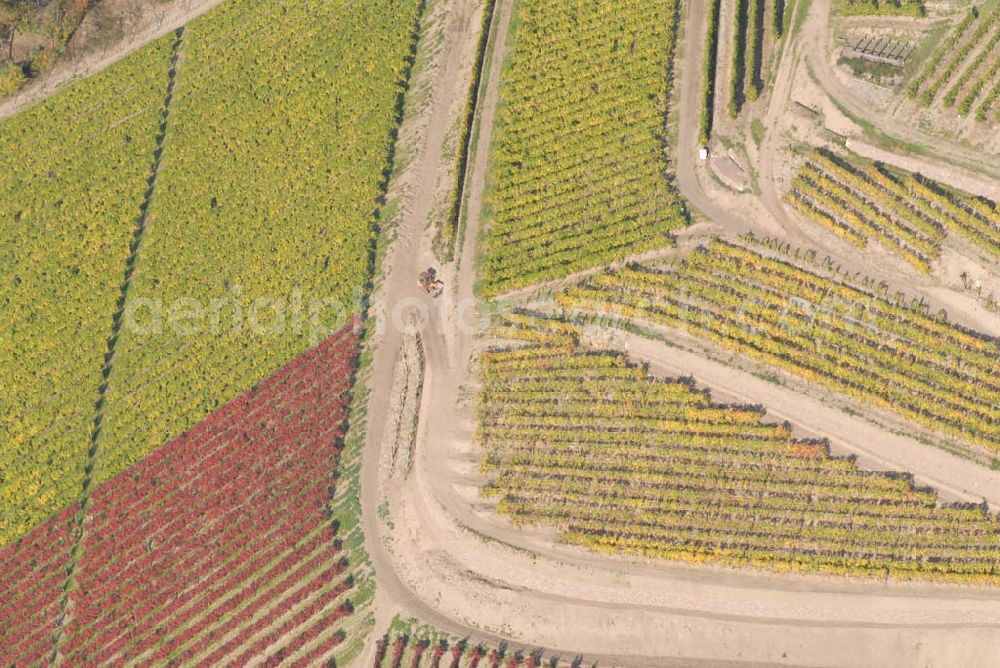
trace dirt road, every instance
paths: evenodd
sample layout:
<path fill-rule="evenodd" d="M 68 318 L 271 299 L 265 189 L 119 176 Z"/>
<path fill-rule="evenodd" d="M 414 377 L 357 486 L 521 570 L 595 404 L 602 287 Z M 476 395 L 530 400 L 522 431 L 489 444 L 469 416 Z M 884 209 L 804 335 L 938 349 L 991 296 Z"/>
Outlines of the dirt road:
<path fill-rule="evenodd" d="M 699 132 L 701 101 L 701 72 L 700 63 L 703 57 L 707 2 L 685 2 L 683 9 L 685 13 L 680 67 L 676 80 L 680 81 L 681 92 L 679 98 L 679 104 L 675 104 L 679 118 L 677 157 L 677 185 L 687 201 L 688 206 L 696 210 L 726 231 L 738 233 L 744 232 L 752 227 L 747 221 L 737 220 L 715 202 L 705 195 L 698 181 L 696 165 Z"/>
<path fill-rule="evenodd" d="M 372 298 L 374 320 L 382 326 L 373 338 L 367 435 L 361 475 L 362 528 L 377 582 L 376 629 L 386 628 L 393 615 L 414 616 L 447 632 L 494 644 L 508 639 L 526 649 L 543 646 L 569 657 L 579 652 L 603 665 L 660 666 L 836 666 L 989 665 L 1000 655 L 1000 602 L 995 591 L 756 573 L 614 558 L 559 544 L 551 531 L 513 527 L 494 514 L 479 495 L 480 476 L 473 432 L 474 356 L 477 341 L 473 332 L 475 261 L 502 62 L 506 55 L 513 0 L 500 0 L 487 90 L 479 117 L 481 132 L 469 172 L 468 228 L 455 264 L 441 266 L 433 255 L 425 224 L 434 206 L 454 105 L 468 90 L 462 63 L 468 63 L 478 21 L 469 0 L 442 0 L 432 4 L 430 22 L 438 22 L 441 39 L 420 44 L 434 53 L 413 83 L 411 99 L 419 101 L 401 130 L 401 143 L 414 152 L 394 183 L 389 197 L 400 204 L 400 217 L 385 262 L 385 276 Z M 432 317 L 423 334 L 426 364 L 413 471 L 404 483 L 382 480 L 379 467 L 406 310 L 422 309 Z M 705 2 L 689 2 L 681 73 L 679 185 L 693 205 L 729 232 L 750 229 L 753 223 L 733 216 L 705 195 L 699 185 L 695 161 Z M 161 22 L 151 23 L 127 47 L 71 70 L 55 72 L 45 84 L 0 107 L 0 118 L 36 101 L 72 79 L 91 73 L 207 10 L 222 0 L 178 1 L 172 7 L 183 8 Z M 784 399 L 731 376 L 714 377 L 706 360 L 670 358 L 647 342 L 635 341 L 634 354 L 647 354 L 664 372 L 685 368 L 736 393 L 762 397 L 768 406 L 784 406 Z M 789 419 L 829 430 L 848 448 L 862 449 L 872 434 L 831 428 L 816 408 L 797 403 L 788 408 Z M 416 275 L 428 266 L 438 266 L 449 288 L 438 302 L 417 291 Z M 994 499 L 996 480 L 973 490 Z M 370 665 L 374 636 L 358 664 Z M 943 468 L 934 478 L 946 484 L 952 475 Z M 797 233 L 789 221 L 779 221 L 792 237 Z M 968 492 L 965 483 L 954 485 L 956 495 Z M 886 454 L 871 448 L 872 458 Z"/>
<path fill-rule="evenodd" d="M 878 112 L 863 100 L 858 100 L 838 78 L 830 58 L 830 51 L 827 47 L 832 0 L 812 0 L 801 32 L 793 36 L 796 41 L 809 47 L 805 51 L 805 56 L 810 65 L 810 71 L 822 89 L 857 118 L 863 119 L 879 132 L 895 139 L 904 144 L 916 144 L 931 152 L 936 158 L 1000 179 L 1000 157 L 933 136 Z"/>
<path fill-rule="evenodd" d="M 979 503 L 986 499 L 994 510 L 1000 509 L 1000 477 L 995 472 L 969 460 L 926 445 L 914 439 L 888 432 L 859 416 L 850 415 L 803 394 L 771 383 L 751 374 L 676 347 L 628 333 L 618 333 L 630 357 L 637 361 L 648 363 L 654 374 L 668 377 L 691 376 L 700 385 L 723 391 L 729 400 L 767 407 L 769 417 L 779 420 L 787 420 L 813 437 L 828 438 L 838 452 L 858 454 L 862 466 L 876 470 L 910 471 L 919 483 L 933 486 L 942 493 L 944 500 Z"/>
<path fill-rule="evenodd" d="M 472 361 L 476 340 L 470 328 L 457 326 L 469 312 L 486 169 L 511 2 L 502 0 L 498 9 L 499 30 L 481 120 L 482 135 L 472 161 L 467 231 L 456 267 L 443 267 L 451 291 L 436 304 L 414 293 L 413 273 L 432 261 L 420 223 L 431 198 L 427 191 L 440 158 L 433 123 L 414 122 L 429 134 L 403 182 L 407 191 L 405 211 L 378 300 L 381 304 L 419 303 L 436 314 L 423 336 L 427 362 L 412 474 L 404 483 L 379 484 L 378 469 L 383 424 L 400 337 L 389 327 L 380 337 L 375 348 L 362 492 L 366 542 L 377 576 L 379 621 L 384 623 L 393 612 L 416 616 L 451 633 L 496 642 L 502 637 L 526 645 L 587 654 L 587 659 L 615 665 L 843 665 L 981 664 L 1000 654 L 1000 603 L 992 592 L 926 585 L 903 585 L 812 577 L 789 577 L 610 558 L 558 544 L 552 531 L 511 527 L 479 497 L 480 476 L 474 442 Z M 420 113 L 432 119 L 458 84 L 444 76 L 435 84 L 432 102 Z"/>
<path fill-rule="evenodd" d="M 386 277 L 373 296 L 371 317 L 376 320 L 378 332 L 372 341 L 373 355 L 370 375 L 366 442 L 361 475 L 362 524 L 368 552 L 377 577 L 376 629 L 386 628 L 395 614 L 412 614 L 447 631 L 464 634 L 470 629 L 450 623 L 399 580 L 387 550 L 378 511 L 388 490 L 379 473 L 383 431 L 389 408 L 396 364 L 403 341 L 401 327 L 407 312 L 453 313 L 458 301 L 452 291 L 456 281 L 453 267 L 440 267 L 442 279 L 449 288 L 438 303 L 414 287 L 417 273 L 436 263 L 425 223 L 434 203 L 437 175 L 446 160 L 442 151 L 453 101 L 463 98 L 469 82 L 459 76 L 462 62 L 470 60 L 476 36 L 470 28 L 477 23 L 462 0 L 447 0 L 435 4 L 427 23 L 461 28 L 440 30 L 442 40 L 435 53 L 413 83 L 412 90 L 429 89 L 430 95 L 420 110 L 412 110 L 400 133 L 400 143 L 413 142 L 417 154 L 392 185 L 389 198 L 400 203 L 401 215 L 384 262 Z M 430 369 L 450 366 L 441 332 L 454 329 L 446 326 L 423 332 L 427 364 Z M 485 167 L 473 171 L 471 182 L 474 192 L 482 192 Z M 483 141 L 488 143 L 493 116 L 483 123 Z M 466 233 L 466 245 L 475 244 L 476 229 L 471 224 Z M 372 638 L 361 661 L 370 663 L 374 650 Z M 470 262 L 462 280 L 467 280 L 474 268 Z M 509 22 L 509 6 L 501 19 Z M 498 67 L 492 79 L 500 78 Z M 420 48 L 426 49 L 426 38 Z"/>

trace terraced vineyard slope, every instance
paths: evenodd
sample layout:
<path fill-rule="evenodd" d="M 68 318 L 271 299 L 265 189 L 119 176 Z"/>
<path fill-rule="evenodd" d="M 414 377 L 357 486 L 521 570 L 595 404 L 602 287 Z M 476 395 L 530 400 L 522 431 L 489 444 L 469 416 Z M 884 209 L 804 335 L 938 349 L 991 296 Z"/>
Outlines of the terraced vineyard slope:
<path fill-rule="evenodd" d="M 794 440 L 787 425 L 767 423 L 760 408 L 715 404 L 707 394 L 685 381 L 654 379 L 621 354 L 591 350 L 579 344 L 579 331 L 565 323 L 515 313 L 494 332 L 511 345 L 486 352 L 481 359 L 483 387 L 479 402 L 479 438 L 484 449 L 484 470 L 491 479 L 484 493 L 497 499 L 497 509 L 517 523 L 559 527 L 564 541 L 597 549 L 688 561 L 754 566 L 783 571 L 845 573 L 876 577 L 945 579 L 958 582 L 997 582 L 1000 559 L 1000 525 L 980 507 L 937 507 L 933 493 L 913 486 L 910 477 L 860 471 L 850 459 L 831 458 L 824 443 Z"/>
<path fill-rule="evenodd" d="M 680 267 L 667 272 L 647 267 L 632 267 L 594 278 L 558 296 L 564 307 L 617 314 L 630 319 L 684 330 L 788 371 L 870 405 L 889 411 L 951 436 L 990 456 L 1000 452 L 1000 341 L 950 324 L 941 314 L 929 314 L 923 305 L 910 303 L 904 296 L 889 297 L 879 286 L 857 284 L 817 266 L 802 268 L 789 258 L 771 256 L 755 248 L 726 241 L 717 241 L 690 254 Z"/>
<path fill-rule="evenodd" d="M 787 201 L 806 218 L 819 224 L 858 246 L 877 241 L 922 271 L 929 273 L 940 256 L 942 242 L 950 231 L 960 235 L 978 248 L 1000 259 L 1000 207 L 995 203 L 947 188 L 919 175 L 889 169 L 882 165 L 844 157 L 820 148 L 808 157 L 792 185 Z"/>
<path fill-rule="evenodd" d="M 518 2 L 514 52 L 503 77 L 497 135 L 492 151 L 492 215 L 485 235 L 482 292 L 493 295 L 671 244 L 670 231 L 686 224 L 686 213 L 672 187 L 665 156 L 667 97 L 672 75 L 679 9 L 677 1 L 632 0 L 614 4 L 582 3 L 577 0 L 524 0 Z"/>

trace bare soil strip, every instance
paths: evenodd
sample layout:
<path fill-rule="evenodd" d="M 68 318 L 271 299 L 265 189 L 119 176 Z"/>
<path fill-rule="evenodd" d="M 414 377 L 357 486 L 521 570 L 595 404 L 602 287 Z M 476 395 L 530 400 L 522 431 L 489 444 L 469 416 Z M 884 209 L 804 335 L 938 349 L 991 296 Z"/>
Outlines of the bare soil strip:
<path fill-rule="evenodd" d="M 934 180 L 960 190 L 989 199 L 995 202 L 1000 202 L 1000 181 L 984 177 L 962 168 L 933 161 L 926 158 L 917 158 L 899 155 L 857 140 L 847 140 L 847 148 L 864 157 L 882 162 L 912 172 L 917 172 Z"/>
<path fill-rule="evenodd" d="M 481 135 L 470 165 L 468 227 L 455 265 L 440 268 L 450 288 L 438 303 L 425 298 L 414 286 L 415 275 L 433 261 L 427 236 L 421 234 L 421 217 L 433 190 L 433 174 L 441 162 L 434 122 L 413 123 L 427 132 L 420 153 L 401 180 L 407 187 L 403 220 L 379 298 L 389 308 L 403 298 L 433 314 L 423 336 L 427 364 L 411 475 L 406 481 L 379 487 L 375 482 L 382 449 L 389 389 L 402 338 L 388 326 L 375 349 L 373 388 L 362 497 L 367 546 L 379 579 L 379 615 L 384 621 L 394 612 L 415 616 L 448 632 L 491 641 L 507 638 L 524 647 L 544 647 L 565 654 L 581 652 L 603 664 L 647 666 L 727 664 L 837 666 L 974 665 L 992 660 L 1000 649 L 1000 600 L 988 590 L 809 576 L 785 576 L 613 558 L 558 544 L 554 531 L 510 526 L 479 495 L 480 476 L 474 440 L 475 337 L 458 323 L 468 322 L 464 299 L 471 298 L 490 142 L 511 2 L 502 0 L 498 7 L 498 32 L 479 120 Z M 698 69 L 689 44 L 701 48 L 703 34 L 688 22 L 683 88 L 695 94 L 682 98 L 680 171 L 692 193 L 710 216 L 719 208 L 701 193 L 684 147 L 684 123 L 697 123 Z M 444 107 L 449 91 L 464 87 L 444 74 L 422 115 L 429 117 Z M 441 62 L 454 55 L 457 44 L 442 48 Z M 687 3 L 691 17 L 698 14 L 701 3 Z"/>
<path fill-rule="evenodd" d="M 922 443 L 912 438 L 891 433 L 874 425 L 862 417 L 847 414 L 814 398 L 764 380 L 752 374 L 706 358 L 687 350 L 625 332 L 618 332 L 618 336 L 630 357 L 639 362 L 648 363 L 654 374 L 673 377 L 692 376 L 698 384 L 720 390 L 734 401 L 766 406 L 770 417 L 789 421 L 812 436 L 829 439 L 837 452 L 858 454 L 861 465 L 871 469 L 913 472 L 918 483 L 932 485 L 948 501 L 981 503 L 985 498 L 994 510 L 1000 509 L 1000 475 L 972 461 Z"/>

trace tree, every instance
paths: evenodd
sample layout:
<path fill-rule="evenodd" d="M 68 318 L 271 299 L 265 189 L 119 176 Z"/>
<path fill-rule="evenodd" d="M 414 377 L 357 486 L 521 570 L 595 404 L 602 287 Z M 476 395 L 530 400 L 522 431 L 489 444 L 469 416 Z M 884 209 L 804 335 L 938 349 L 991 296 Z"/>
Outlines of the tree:
<path fill-rule="evenodd" d="M 8 63 L 0 65 L 0 99 L 18 91 L 24 83 L 25 79 L 22 68 L 15 63 Z"/>
<path fill-rule="evenodd" d="M 26 31 L 33 20 L 37 10 L 45 6 L 44 0 L 0 0 L 0 32 L 5 35 L 7 42 L 3 50 L 7 54 L 0 53 L 0 63 L 13 60 L 15 39 L 18 33 Z"/>

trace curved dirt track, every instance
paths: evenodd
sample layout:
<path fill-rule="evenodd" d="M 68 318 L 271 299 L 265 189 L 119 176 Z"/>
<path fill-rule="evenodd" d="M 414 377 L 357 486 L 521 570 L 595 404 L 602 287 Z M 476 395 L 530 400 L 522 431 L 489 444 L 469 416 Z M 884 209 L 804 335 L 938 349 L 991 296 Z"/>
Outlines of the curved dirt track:
<path fill-rule="evenodd" d="M 394 613 L 418 618 L 453 634 L 496 643 L 503 638 L 528 648 L 542 646 L 568 657 L 580 652 L 602 664 L 645 666 L 704 665 L 904 666 L 921 665 L 990 665 L 1000 654 L 1000 599 L 993 590 L 742 572 L 610 558 L 556 543 L 553 532 L 512 527 L 493 513 L 479 495 L 478 457 L 475 451 L 473 412 L 475 335 L 460 324 L 471 311 L 475 248 L 482 210 L 489 147 L 511 0 L 499 1 L 499 39 L 489 66 L 489 86 L 480 112 L 481 134 L 469 176 L 468 228 L 456 266 L 441 267 L 449 288 L 437 303 L 418 293 L 413 284 L 416 272 L 435 262 L 422 222 L 433 198 L 433 176 L 442 158 L 433 121 L 462 84 L 449 78 L 446 64 L 422 113 L 429 121 L 413 123 L 428 134 L 403 179 L 404 215 L 387 263 L 387 278 L 375 299 L 389 315 L 403 302 L 433 314 L 422 334 L 427 364 L 412 473 L 404 483 L 383 481 L 377 466 L 393 371 L 402 338 L 389 321 L 375 343 L 362 493 L 366 544 L 378 577 L 377 624 L 385 625 Z M 682 87 L 687 91 L 697 67 L 686 62 Z M 713 216 L 713 203 L 703 196 L 695 205 Z M 689 43 L 701 27 L 688 22 L 685 30 Z M 456 44 L 445 44 L 440 57 L 445 64 Z"/>
<path fill-rule="evenodd" d="M 411 615 L 450 633 L 495 644 L 507 639 L 526 648 L 543 646 L 569 658 L 579 652 L 602 665 L 663 666 L 801 665 L 806 666 L 1000 666 L 1000 597 L 992 590 L 764 574 L 609 558 L 558 544 L 552 532 L 514 528 L 496 516 L 478 496 L 478 460 L 473 442 L 474 334 L 458 326 L 472 301 L 477 234 L 483 208 L 487 161 L 512 0 L 499 0 L 499 38 L 490 67 L 490 85 L 480 115 L 482 130 L 470 172 L 469 227 L 456 265 L 441 267 L 449 289 L 437 303 L 416 292 L 415 274 L 436 262 L 424 224 L 433 209 L 450 104 L 467 90 L 459 65 L 471 39 L 467 31 L 446 30 L 434 70 L 423 74 L 431 96 L 403 134 L 414 140 L 416 156 L 395 184 L 404 211 L 386 262 L 388 273 L 373 299 L 382 330 L 373 341 L 367 440 L 362 473 L 363 524 L 367 549 L 377 576 L 376 629 L 384 629 L 394 614 Z M 424 333 L 427 368 L 413 473 L 404 483 L 382 481 L 378 468 L 394 368 L 403 339 L 393 320 L 402 320 L 403 304 L 422 308 L 436 316 Z M 694 166 L 699 74 L 705 2 L 686 2 L 685 41 L 681 81 L 679 185 L 692 204 L 728 232 L 748 230 L 751 225 L 733 217 L 701 191 Z M 0 118 L 44 97 L 69 80 L 98 70 L 222 1 L 194 0 L 174 17 L 144 31 L 128 47 L 77 68 L 54 74 L 48 84 L 0 107 Z M 633 351 L 665 372 L 709 369 L 697 359 L 682 359 L 636 340 Z M 775 199 L 767 209 L 776 220 L 772 227 L 793 239 L 806 239 Z M 468 1 L 442 0 L 446 20 L 469 27 Z M 814 14 L 830 0 L 816 0 L 800 44 L 826 33 Z M 844 95 L 834 74 L 817 65 L 817 75 L 826 90 Z M 974 491 L 994 500 L 997 480 L 990 479 Z M 877 126 L 906 137 L 909 130 L 885 120 Z M 845 447 L 860 447 L 861 434 L 845 437 Z M 783 108 L 773 102 L 767 117 L 775 120 Z M 712 375 L 705 379 L 726 389 L 726 380 Z M 381 520 L 382 501 L 388 502 L 389 521 Z M 793 422 L 802 415 L 797 406 L 787 412 Z M 749 391 L 741 384 L 727 388 L 734 393 Z M 370 665 L 371 646 L 359 665 Z M 959 146 L 954 155 L 967 159 Z M 961 484 L 953 492 L 969 492 Z"/>
<path fill-rule="evenodd" d="M 827 49 L 831 8 L 833 0 L 811 0 L 808 16 L 804 22 L 802 33 L 795 36 L 796 40 L 814 47 L 806 50 L 805 55 L 810 65 L 810 71 L 821 88 L 832 98 L 836 100 L 854 116 L 863 119 L 883 134 L 906 143 L 916 144 L 940 159 L 987 174 L 994 179 L 1000 178 L 1000 157 L 930 135 L 917 128 L 901 123 L 874 110 L 863 100 L 858 99 L 837 77 Z"/>

